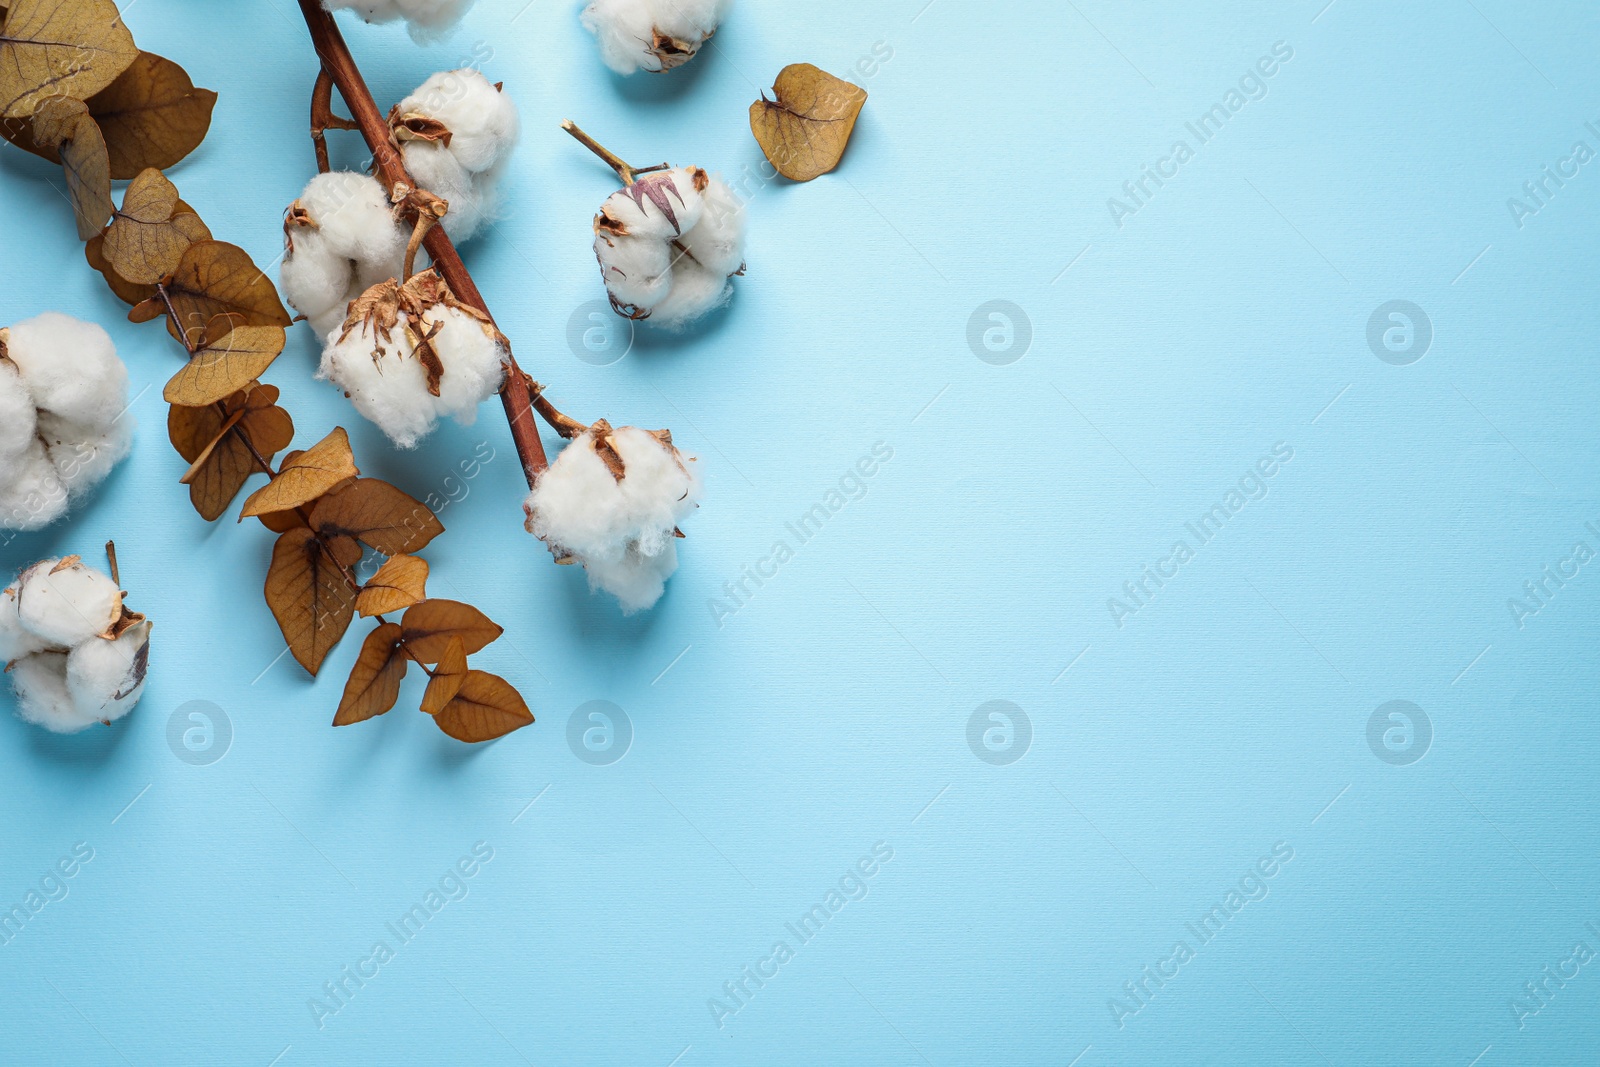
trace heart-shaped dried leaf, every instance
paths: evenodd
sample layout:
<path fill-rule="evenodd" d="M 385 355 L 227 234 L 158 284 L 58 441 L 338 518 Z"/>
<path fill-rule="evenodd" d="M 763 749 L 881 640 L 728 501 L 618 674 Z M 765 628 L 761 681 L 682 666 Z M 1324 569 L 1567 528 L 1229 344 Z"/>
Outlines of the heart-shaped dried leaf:
<path fill-rule="evenodd" d="M 311 448 L 285 462 L 271 482 L 248 498 L 241 512 L 241 518 L 295 508 L 317 499 L 342 480 L 358 475 L 346 431 L 341 426 L 337 428 Z"/>
<path fill-rule="evenodd" d="M 198 346 L 205 338 L 208 328 L 218 316 L 231 316 L 233 325 L 275 325 L 287 329 L 292 320 L 284 308 L 270 279 L 258 268 L 244 250 L 226 242 L 202 240 L 188 246 L 166 288 L 190 344 Z M 135 322 L 149 321 L 167 314 L 160 300 L 143 302 L 130 311 L 129 319 Z M 181 340 L 177 326 L 169 320 L 168 328 L 173 337 Z"/>
<path fill-rule="evenodd" d="M 133 63 L 139 52 L 113 0 L 12 0 L 0 38 L 0 115 L 9 118 L 31 116 L 44 99 L 55 96 L 84 99 L 107 87 Z"/>
<path fill-rule="evenodd" d="M 276 542 L 265 585 L 265 597 L 294 657 L 312 676 L 318 672 L 328 652 L 339 642 L 353 619 L 356 593 L 311 529 L 302 528 L 283 534 Z"/>
<path fill-rule="evenodd" d="M 471 605 L 449 600 L 429 599 L 408 609 L 402 619 L 405 640 L 412 654 L 420 661 L 430 664 L 439 663 L 445 657 L 451 637 L 459 637 L 467 654 L 474 654 L 496 640 L 504 630 Z"/>
<path fill-rule="evenodd" d="M 419 551 L 444 530 L 443 526 L 428 507 L 381 479 L 358 479 L 339 491 L 326 494 L 313 512 L 312 523 L 323 535 L 344 534 L 355 537 L 383 554 L 391 556 Z"/>
<path fill-rule="evenodd" d="M 191 244 L 209 239 L 209 232 L 196 214 L 178 212 L 179 198 L 177 188 L 154 168 L 141 171 L 127 187 L 121 207 L 116 211 L 104 235 L 103 256 L 122 278 L 137 284 L 153 285 L 174 271 Z"/>
<path fill-rule="evenodd" d="M 456 696 L 433 718 L 443 732 L 462 742 L 477 743 L 501 737 L 534 722 L 534 718 L 518 691 L 501 677 L 473 669 L 467 674 Z"/>
<path fill-rule="evenodd" d="M 463 642 L 459 636 L 452 636 L 448 641 L 445 653 L 437 665 L 425 692 L 420 708 L 424 714 L 437 715 L 445 709 L 460 691 L 469 672 L 467 656 Z"/>
<path fill-rule="evenodd" d="M 364 618 L 402 610 L 426 599 L 425 587 L 430 568 L 425 560 L 412 555 L 398 554 L 388 559 L 365 585 L 357 600 L 357 610 Z"/>
<path fill-rule="evenodd" d="M 186 365 L 168 382 L 163 397 L 168 403 L 194 407 L 210 404 L 228 397 L 262 375 L 286 345 L 286 332 L 279 326 L 240 326 L 230 331 L 218 341 L 197 350 Z"/>
<path fill-rule="evenodd" d="M 178 453 L 191 465 L 204 458 L 189 484 L 192 504 L 203 518 L 210 522 L 221 516 L 251 474 L 263 473 L 251 447 L 268 461 L 290 444 L 294 431 L 292 420 L 286 410 L 275 405 L 280 392 L 274 386 L 252 383 L 219 405 L 194 408 L 175 406 L 169 410 L 169 436 Z"/>
<path fill-rule="evenodd" d="M 100 130 L 81 101 L 59 96 L 46 99 L 33 116 L 33 136 L 37 142 L 55 149 L 63 167 L 80 239 L 87 241 L 98 233 L 111 215 L 112 203 L 107 149 Z"/>
<path fill-rule="evenodd" d="M 386 623 L 379 626 L 368 635 L 353 667 L 333 722 L 336 727 L 363 721 L 391 710 L 396 703 L 409 661 L 400 642 L 401 629 L 397 624 Z"/>
<path fill-rule="evenodd" d="M 137 305 L 145 301 L 153 301 L 152 305 L 164 313 L 164 306 L 155 298 L 157 294 L 155 286 L 136 284 L 120 276 L 104 258 L 103 248 L 105 236 L 102 232 L 89 240 L 85 246 L 85 255 L 92 268 L 102 274 L 108 286 L 118 298 L 131 305 Z M 193 208 L 180 199 L 174 211 L 174 216 L 185 215 L 192 217 L 185 225 L 190 226 L 197 235 L 194 240 L 211 240 L 213 236 Z"/>
<path fill-rule="evenodd" d="M 808 63 L 785 66 L 774 85 L 774 100 L 761 99 L 750 106 L 751 128 L 766 157 L 781 174 L 795 181 L 806 182 L 837 168 L 868 95 L 864 89 L 835 77 Z"/>
<path fill-rule="evenodd" d="M 152 53 L 142 52 L 111 84 L 87 100 L 90 111 L 100 125 L 107 143 L 113 180 L 127 180 L 147 168 L 166 169 L 181 161 L 201 143 L 208 131 L 217 93 L 194 87 L 187 73 L 176 63 Z"/>

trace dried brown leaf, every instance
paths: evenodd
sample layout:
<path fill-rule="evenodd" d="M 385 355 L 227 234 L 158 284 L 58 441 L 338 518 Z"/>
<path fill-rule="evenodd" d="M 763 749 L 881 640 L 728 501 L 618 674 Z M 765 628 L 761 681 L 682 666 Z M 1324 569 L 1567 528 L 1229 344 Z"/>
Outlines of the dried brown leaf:
<path fill-rule="evenodd" d="M 447 707 L 460 691 L 469 671 L 465 646 L 459 636 L 453 636 L 447 641 L 446 651 L 436 667 L 425 692 L 420 708 L 424 714 L 437 715 Z"/>
<path fill-rule="evenodd" d="M 206 339 L 207 330 L 218 316 L 229 316 L 233 325 L 273 325 L 285 328 L 292 324 L 270 279 L 261 271 L 242 248 L 216 240 L 201 240 L 187 247 L 166 288 L 189 342 L 197 346 Z M 131 309 L 129 319 L 135 322 L 150 321 L 167 313 L 159 301 L 147 301 Z M 178 326 L 168 321 L 169 333 L 179 339 Z"/>
<path fill-rule="evenodd" d="M 784 176 L 803 183 L 837 168 L 868 95 L 864 89 L 835 77 L 808 63 L 785 66 L 774 83 L 774 100 L 761 99 L 750 106 L 751 128 L 767 159 Z"/>
<path fill-rule="evenodd" d="M 405 609 L 426 599 L 425 587 L 430 568 L 425 560 L 412 555 L 398 554 L 388 559 L 365 585 L 357 600 L 357 610 L 364 618 Z"/>
<path fill-rule="evenodd" d="M 451 737 L 464 742 L 477 743 L 501 737 L 534 722 L 534 717 L 518 691 L 501 677 L 473 669 L 465 677 L 456 696 L 434 718 L 440 729 Z"/>
<path fill-rule="evenodd" d="M 266 600 L 294 657 L 310 673 L 316 675 L 329 651 L 338 643 L 352 621 L 356 594 L 319 539 L 310 529 L 302 528 L 286 532 L 276 541 L 265 585 Z"/>
<path fill-rule="evenodd" d="M 196 407 L 223 400 L 259 377 L 272 363 L 285 346 L 287 333 L 279 326 L 240 326 L 229 331 L 220 340 L 197 350 L 186 365 L 169 382 L 164 391 L 164 399 L 171 404 Z"/>
<path fill-rule="evenodd" d="M 152 53 L 140 52 L 131 64 L 111 84 L 87 100 L 90 112 L 101 126 L 108 148 L 113 180 L 128 180 L 147 168 L 166 169 L 181 161 L 203 141 L 210 124 L 217 93 L 195 87 L 184 69 L 176 63 Z"/>
<path fill-rule="evenodd" d="M 177 269 L 185 251 L 194 243 L 210 239 L 210 233 L 197 215 L 177 211 L 180 201 L 176 187 L 154 168 L 141 171 L 130 184 L 104 235 L 103 256 L 117 274 L 134 284 L 153 285 Z"/>
<path fill-rule="evenodd" d="M 430 599 L 409 608 L 402 619 L 405 641 L 416 659 L 429 664 L 439 663 L 445 655 L 452 637 L 460 637 L 467 655 L 474 654 L 498 638 L 504 630 L 473 606 L 450 600 Z"/>
<path fill-rule="evenodd" d="M 428 507 L 392 485 L 379 479 L 366 478 L 357 480 L 336 492 L 329 492 L 318 503 L 312 514 L 312 524 L 325 536 L 341 534 L 355 537 L 385 555 L 392 556 L 419 551 L 445 530 L 442 524 Z"/>
<path fill-rule="evenodd" d="M 396 704 L 409 661 L 400 642 L 401 627 L 392 623 L 384 623 L 372 631 L 365 640 L 350 675 L 333 722 L 336 727 L 356 723 L 388 712 Z"/>
<path fill-rule="evenodd" d="M 45 100 L 33 117 L 33 136 L 37 142 L 55 149 L 62 164 L 80 239 L 87 241 L 98 233 L 111 215 L 112 207 L 109 166 L 106 144 L 100 130 L 81 101 L 58 96 Z"/>
<path fill-rule="evenodd" d="M 56 96 L 84 99 L 108 87 L 140 54 L 113 0 L 12 0 L 0 39 L 0 116 L 11 118 L 31 116 L 45 99 Z"/>
<path fill-rule="evenodd" d="M 293 422 L 286 410 L 276 405 L 279 394 L 277 387 L 252 383 L 221 404 L 195 408 L 175 406 L 169 410 L 169 436 L 178 453 L 192 465 L 211 446 L 211 450 L 190 485 L 191 503 L 206 521 L 213 521 L 223 513 L 252 473 L 264 473 L 251 450 L 252 445 L 267 461 L 288 446 L 294 435 Z M 242 411 L 239 420 L 218 440 L 224 425 Z"/>
<path fill-rule="evenodd" d="M 108 286 L 117 297 L 130 305 L 136 305 L 143 301 L 155 298 L 156 290 L 154 285 L 137 285 L 124 279 L 114 271 L 104 258 L 103 253 L 104 234 L 97 234 L 85 244 L 85 255 L 89 265 L 103 276 Z"/>
<path fill-rule="evenodd" d="M 241 512 L 241 518 L 295 508 L 317 499 L 342 480 L 358 475 L 346 431 L 341 427 L 337 427 L 320 442 L 284 463 L 272 481 L 248 498 Z"/>

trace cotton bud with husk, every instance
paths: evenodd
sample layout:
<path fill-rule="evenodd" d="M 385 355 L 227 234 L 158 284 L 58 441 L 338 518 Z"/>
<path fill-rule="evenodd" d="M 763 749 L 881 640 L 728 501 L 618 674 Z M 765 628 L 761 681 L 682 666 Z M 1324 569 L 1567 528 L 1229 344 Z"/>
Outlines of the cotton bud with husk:
<path fill-rule="evenodd" d="M 18 713 L 26 721 L 58 733 L 76 733 L 96 723 L 108 723 L 130 712 L 142 696 L 148 664 L 151 623 L 142 615 L 128 609 L 115 579 L 85 564 L 76 556 L 41 561 L 23 571 L 12 585 L 0 591 L 0 656 L 19 702 Z"/>
<path fill-rule="evenodd" d="M 459 245 L 475 235 L 496 216 L 500 202 L 499 185 L 521 128 L 517 108 L 500 84 L 490 83 L 483 74 L 470 68 L 434 74 L 390 111 L 388 122 L 408 173 L 420 187 L 449 204 L 441 223 L 453 242 Z"/>
<path fill-rule="evenodd" d="M 328 334 L 318 376 L 342 388 L 359 412 L 379 427 L 400 448 L 412 448 L 446 415 L 464 426 L 474 422 L 479 404 L 495 394 L 501 386 L 510 345 L 485 313 L 458 300 L 437 272 L 428 269 L 402 284 L 392 280 L 373 286 L 354 301 L 341 328 Z"/>
<path fill-rule="evenodd" d="M 616 596 L 627 615 L 653 606 L 663 594 L 665 581 L 677 567 L 676 540 L 684 536 L 678 525 L 697 507 L 704 492 L 695 457 L 683 455 L 673 444 L 669 431 L 649 431 L 634 427 L 613 428 L 603 419 L 577 433 L 551 466 L 540 474 L 524 506 L 527 530 L 545 542 L 559 563 L 582 565 L 587 572 L 591 589 L 602 589 Z"/>
<path fill-rule="evenodd" d="M 712 38 L 731 4 L 731 0 L 592 0 L 582 13 L 582 23 L 598 40 L 602 58 L 606 65 L 619 74 L 628 75 L 640 70 L 658 74 L 687 64 Z"/>
<path fill-rule="evenodd" d="M 331 172 L 315 176 L 285 213 L 285 253 L 279 273 L 284 295 L 289 304 L 308 320 L 320 339 L 345 321 L 350 303 L 374 284 L 401 276 L 411 228 L 398 221 L 388 192 L 375 177 L 349 172 Z"/>

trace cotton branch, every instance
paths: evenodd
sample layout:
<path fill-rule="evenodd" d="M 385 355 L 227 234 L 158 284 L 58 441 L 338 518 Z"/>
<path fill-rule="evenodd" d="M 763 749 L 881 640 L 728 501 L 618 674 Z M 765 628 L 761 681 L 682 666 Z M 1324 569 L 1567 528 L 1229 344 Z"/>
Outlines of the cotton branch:
<path fill-rule="evenodd" d="M 321 64 L 318 87 L 326 80 L 338 89 L 373 157 L 376 174 L 393 193 L 403 186 L 401 197 L 418 187 L 407 171 L 384 116 L 376 104 L 332 16 L 318 0 L 299 0 L 299 5 Z M 507 348 L 506 375 L 500 392 L 513 439 L 530 488 L 548 462 L 537 426 L 527 378 Z M 435 226 L 428 230 L 422 244 L 457 298 L 493 318 L 491 312 L 443 227 Z M 319 167 L 324 156 L 319 151 Z"/>

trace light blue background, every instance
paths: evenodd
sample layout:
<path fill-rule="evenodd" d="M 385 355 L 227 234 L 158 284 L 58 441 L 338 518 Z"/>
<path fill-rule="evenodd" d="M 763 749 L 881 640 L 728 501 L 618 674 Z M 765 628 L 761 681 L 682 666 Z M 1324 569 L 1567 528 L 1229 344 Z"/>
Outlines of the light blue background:
<path fill-rule="evenodd" d="M 521 478 L 498 405 L 400 455 L 322 382 L 304 326 L 271 372 L 306 444 L 345 424 L 363 468 L 421 495 L 450 493 L 431 591 L 478 603 L 508 630 L 481 662 L 519 684 L 539 722 L 491 747 L 459 747 L 414 712 L 419 679 L 389 717 L 336 732 L 327 726 L 359 639 L 348 637 L 314 684 L 288 658 L 259 593 L 272 537 L 254 523 L 203 525 L 188 508 L 159 397 L 176 352 L 158 327 L 133 327 L 81 258 L 56 171 L 10 149 L 0 154 L 1 322 L 56 308 L 108 325 L 140 391 L 136 453 L 71 521 L 0 547 L 3 569 L 117 539 L 132 603 L 156 619 L 152 677 L 141 707 L 117 726 L 66 739 L 0 721 L 0 902 L 10 906 L 80 840 L 96 856 L 0 955 L 0 1060 L 7 1064 L 928 1064 L 1579 1064 L 1600 1056 L 1600 966 L 1585 967 L 1519 1030 L 1510 1000 L 1600 927 L 1594 563 L 1519 630 L 1505 603 L 1600 525 L 1594 348 L 1600 163 L 1591 163 L 1519 230 L 1505 202 L 1600 120 L 1600 20 L 1590 4 L 1493 0 L 1114 3 L 1109 0 L 741 0 L 705 57 L 667 80 L 612 78 L 566 1 L 481 0 L 452 39 L 420 50 L 400 32 L 340 20 L 382 106 L 485 44 L 526 120 L 504 219 L 467 258 L 523 362 L 575 416 L 666 427 L 702 458 L 710 488 L 663 603 L 628 619 L 521 530 Z M 568 317 L 600 293 L 589 224 L 612 176 L 557 128 L 570 117 L 636 163 L 700 163 L 735 178 L 760 164 L 745 109 L 789 61 L 845 72 L 889 47 L 843 169 L 806 186 L 752 182 L 750 264 L 730 311 L 688 339 L 641 333 L 621 363 L 591 366 L 567 347 Z M 271 263 L 281 247 L 280 212 L 314 170 L 305 121 L 314 56 L 289 0 L 137 0 L 126 12 L 138 40 L 222 93 L 209 141 L 171 176 L 219 235 Z M 1278 441 L 1295 457 L 1148 605 L 1116 627 L 1106 605 Z M 1252 101 L 1120 230 L 1105 206 L 1280 40 L 1295 53 Z M 895 452 L 870 485 L 720 627 L 709 604 L 880 440 Z M 1121 1029 L 1107 1006 L 1280 841 L 1295 857 Z M 968 716 L 988 700 L 1013 700 L 1032 721 L 1031 748 L 1009 767 L 980 762 L 966 744 Z M 620 763 L 593 767 L 567 747 L 568 716 L 594 698 L 625 708 L 636 737 Z M 1420 304 L 1436 333 L 1420 363 L 1386 364 L 1367 345 L 1368 316 L 1395 298 Z M 196 768 L 168 749 L 167 720 L 192 699 L 222 707 L 235 734 L 225 759 Z M 973 310 L 997 298 L 1026 310 L 1032 349 L 1006 367 L 978 360 L 965 339 Z M 1398 698 L 1422 707 L 1435 736 L 1409 767 L 1379 761 L 1365 734 L 1374 708 Z M 479 840 L 495 856 L 409 945 L 385 930 Z M 881 840 L 895 857 L 803 948 L 785 930 Z M 306 1002 L 382 938 L 397 955 L 319 1029 Z M 719 1030 L 706 1003 L 782 939 L 796 955 Z M 471 482 L 446 481 L 483 441 L 497 456 Z M 331 135 L 346 166 L 364 158 L 352 134 Z"/>

